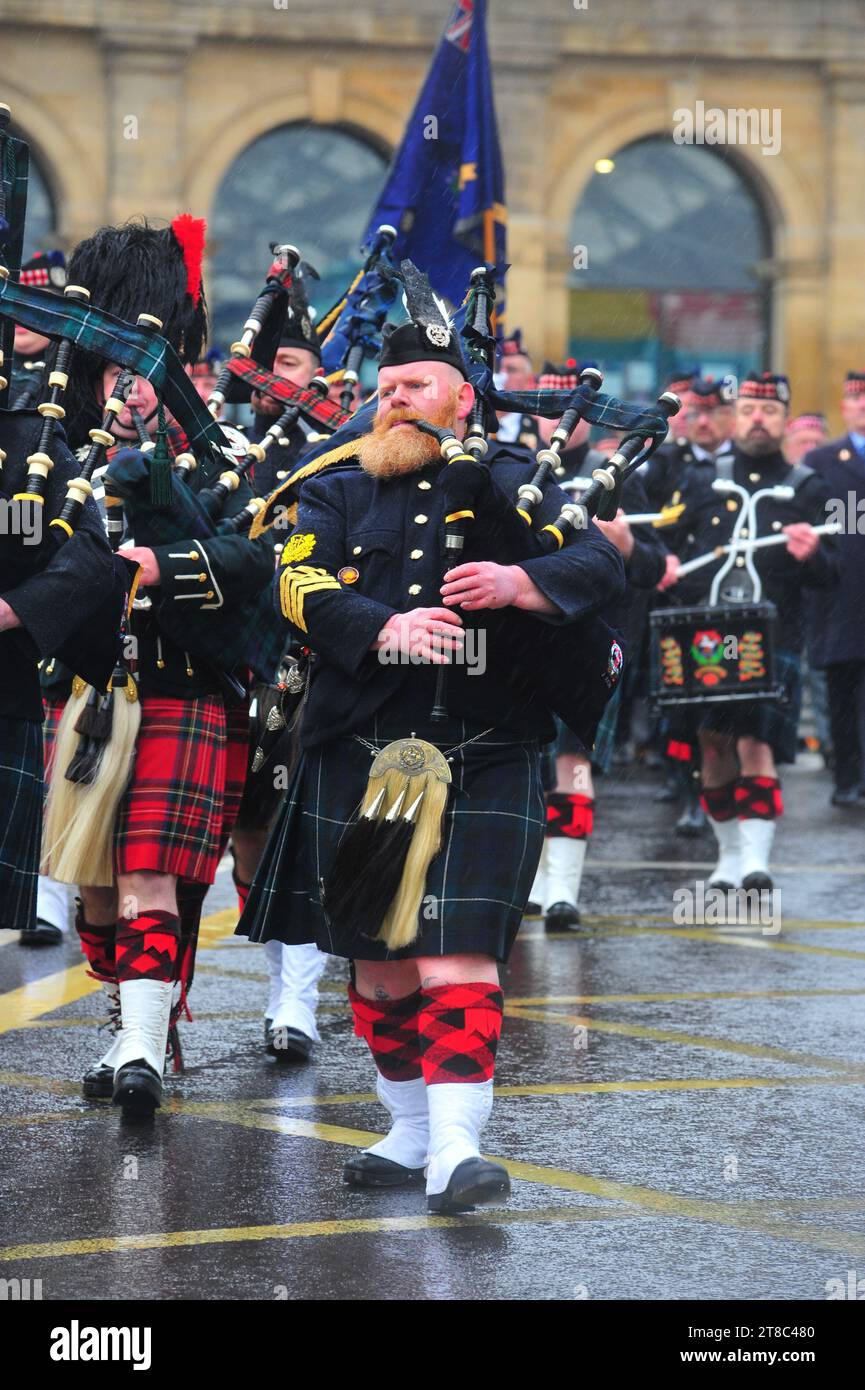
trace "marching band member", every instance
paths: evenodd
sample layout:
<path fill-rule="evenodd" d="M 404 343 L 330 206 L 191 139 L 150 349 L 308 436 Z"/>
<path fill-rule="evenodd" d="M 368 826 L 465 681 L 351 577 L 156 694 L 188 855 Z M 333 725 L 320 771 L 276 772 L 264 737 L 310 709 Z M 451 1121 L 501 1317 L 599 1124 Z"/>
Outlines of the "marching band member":
<path fill-rule="evenodd" d="M 659 508 L 681 506 L 681 518 L 663 530 L 663 539 L 668 548 L 667 567 L 658 588 L 662 591 L 668 586 L 671 569 L 697 555 L 699 543 L 693 525 L 696 507 L 716 476 L 719 462 L 732 456 L 730 439 L 734 422 L 735 389 L 731 380 L 694 376 L 688 382 L 679 419 L 686 436 L 661 447 L 646 465 L 642 475 L 651 506 Z M 682 812 L 674 827 L 676 835 L 692 837 L 704 830 L 706 819 L 700 800 L 699 742 L 692 712 L 670 712 L 664 722 L 667 760 L 670 772 L 669 784 L 659 793 L 660 800 L 684 802 Z M 663 606 L 668 601 L 662 598 L 655 606 Z"/>
<path fill-rule="evenodd" d="M 58 550 L 45 535 L 45 522 L 59 513 L 66 496 L 66 484 L 81 472 L 58 427 L 53 435 L 52 458 L 41 516 L 42 536 L 37 544 L 23 544 L 21 536 L 4 533 L 0 542 L 0 745 L 4 751 L 0 763 L 0 926 L 30 933 L 35 929 L 43 794 L 43 708 L 37 663 L 60 649 L 106 662 L 106 679 L 112 668 L 116 643 L 111 633 L 93 620 L 103 607 L 106 593 L 113 591 L 112 557 L 95 504 L 89 501 L 72 538 Z M 0 485 L 7 503 L 26 483 L 27 459 L 37 448 L 43 421 L 35 410 L 0 411 L 0 453 L 3 463 Z"/>
<path fill-rule="evenodd" d="M 865 372 L 849 371 L 844 384 L 841 408 L 848 435 L 816 449 L 806 456 L 807 465 L 815 470 L 831 494 L 832 503 L 827 519 L 838 513 L 843 528 L 837 541 L 840 575 L 838 588 L 811 604 L 809 654 L 812 667 L 825 669 L 834 759 L 832 805 L 848 808 L 861 804 L 865 789 L 865 545 L 865 391 Z"/>
<path fill-rule="evenodd" d="M 729 477 L 750 493 L 777 485 L 791 486 L 795 493 L 789 501 L 766 497 L 757 509 L 760 533 L 784 532 L 788 544 L 754 550 L 754 561 L 763 585 L 763 596 L 778 608 L 776 670 L 785 694 L 783 699 L 708 704 L 699 717 L 699 738 L 702 756 L 702 801 L 719 846 L 720 858 L 709 882 L 723 888 L 772 889 L 769 861 L 776 824 L 784 810 L 777 764 L 795 761 L 800 697 L 799 663 L 804 637 L 804 602 L 807 589 L 830 589 L 837 581 L 837 563 L 833 550 L 813 529 L 825 520 L 828 489 L 819 475 L 804 465 L 789 466 L 782 451 L 790 394 L 786 376 L 753 372 L 739 385 Z M 705 553 L 728 540 L 740 502 L 734 495 L 724 499 L 706 489 L 702 502 L 694 499 L 689 532 L 697 549 Z M 709 568 L 688 576 L 689 588 L 704 587 Z M 673 556 L 666 575 L 667 586 L 677 583 L 678 557 Z M 744 556 L 737 556 L 736 568 L 745 567 Z"/>
<path fill-rule="evenodd" d="M 326 967 L 327 956 L 311 943 L 284 945 L 276 940 L 266 943 L 265 954 L 270 981 L 265 1014 L 265 1052 L 279 1062 L 302 1063 L 309 1059 L 314 1044 L 320 1040 L 316 1019 L 319 981 Z M 230 840 L 234 863 L 233 878 L 242 910 L 283 793 L 262 786 L 258 778 L 253 786 L 249 778 Z M 289 294 L 289 309 L 273 364 L 273 373 L 300 387 L 307 387 L 321 369 L 321 350 L 303 274 L 294 276 Z M 275 444 L 252 472 L 253 485 L 258 496 L 266 496 L 282 483 L 308 442 L 300 419 L 290 430 L 285 443 Z M 252 405 L 257 417 L 253 438 L 260 440 L 283 408 L 265 394 L 253 391 Z"/>
<path fill-rule="evenodd" d="M 555 787 L 547 791 L 545 839 L 541 864 L 531 897 L 542 901 L 546 928 L 551 931 L 572 929 L 580 925 L 579 896 L 588 844 L 594 829 L 595 794 L 592 770 L 593 763 L 604 773 L 610 770 L 622 686 L 606 706 L 591 755 L 581 746 L 578 737 L 559 720 L 555 754 Z M 596 520 L 595 524 L 621 554 L 628 586 L 611 619 L 613 625 L 623 633 L 632 661 L 637 655 L 645 625 L 649 595 L 664 573 L 665 549 L 657 531 L 648 525 L 629 526 L 627 514 L 647 513 L 650 507 L 638 472 L 625 480 L 618 516 L 611 522 Z M 593 469 L 602 466 L 605 457 L 589 445 L 590 425 L 585 419 L 579 420 L 565 449 L 560 453 L 562 485 L 576 477 L 590 477 Z M 538 380 L 538 389 L 576 389 L 582 367 L 569 361 L 559 367 L 548 362 Z M 541 441 L 548 446 L 556 422 L 539 416 L 536 423 Z"/>
<path fill-rule="evenodd" d="M 247 715 L 243 673 L 224 673 L 216 636 L 209 661 L 191 656 L 177 636 L 181 623 L 206 627 L 218 613 L 266 587 L 273 569 L 267 545 L 236 535 L 216 535 L 206 542 L 181 532 L 175 540 L 149 547 L 134 545 L 123 552 L 142 567 L 138 598 L 150 601 L 133 613 L 134 667 L 141 718 L 128 784 L 120 799 L 113 834 L 113 884 L 108 887 L 82 883 L 76 926 L 91 969 L 116 1007 L 118 994 L 121 1026 L 108 1053 L 85 1077 L 85 1095 L 112 1097 L 128 1116 L 148 1116 L 159 1105 L 174 982 L 190 966 L 201 908 L 236 814 L 247 758 Z M 183 217 L 161 232 L 139 223 L 103 228 L 78 246 L 70 261 L 70 277 L 90 288 L 92 303 L 134 323 L 139 312 L 154 315 L 171 343 L 190 361 L 198 360 L 206 328 L 206 309 L 200 277 L 204 227 Z M 80 356 L 70 380 L 70 424 L 83 438 L 115 385 L 119 370 L 88 354 Z M 117 434 L 131 440 L 139 430 L 130 412 L 136 408 L 146 427 L 161 411 L 151 384 L 139 376 L 117 421 Z M 245 484 L 232 493 L 226 515 L 242 509 L 250 494 Z M 180 429 L 168 422 L 169 447 L 177 454 L 186 446 Z M 190 488 L 200 490 L 207 482 L 200 467 L 191 473 Z"/>
<path fill-rule="evenodd" d="M 358 441 L 357 465 L 329 468 L 303 485 L 296 529 L 287 542 L 276 586 L 278 610 L 295 636 L 313 646 L 317 659 L 302 729 L 303 757 L 268 846 L 239 929 L 253 938 L 308 942 L 353 961 L 350 994 L 356 1032 L 371 1047 L 379 1096 L 394 1121 L 388 1136 L 345 1166 L 346 1182 L 379 1188 L 420 1182 L 427 1164 L 426 1196 L 431 1212 L 461 1211 L 508 1193 L 506 1170 L 480 1157 L 478 1141 L 489 1116 L 503 1002 L 498 972 L 516 937 L 540 851 L 544 816 L 539 774 L 539 744 L 553 737 L 551 716 L 535 693 L 513 688 L 514 640 L 488 638 L 484 660 L 475 671 L 461 663 L 471 636 L 484 633 L 485 611 L 499 609 L 559 629 L 615 599 L 623 585 L 620 556 L 593 525 L 573 533 L 563 550 L 515 565 L 486 560 L 457 565 L 442 579 L 439 541 L 445 513 L 439 445 L 409 423 L 422 418 L 463 436 L 474 399 L 454 330 L 427 302 L 409 301 L 410 321 L 387 336 L 379 365 L 379 402 L 373 431 Z M 453 786 L 444 811 L 441 853 L 434 854 L 436 812 L 417 811 L 420 870 L 409 853 L 398 893 L 411 878 L 414 905 L 399 918 L 400 934 L 374 939 L 334 916 L 336 850 L 365 790 L 371 755 L 387 748 L 425 778 L 426 807 L 440 808 L 439 764 L 452 769 Z M 529 472 L 522 457 L 494 444 L 488 455 L 499 485 L 514 492 Z M 441 724 L 430 719 L 438 668 L 448 666 L 447 718 Z M 557 517 L 567 498 L 548 484 L 541 520 Z M 390 862 L 366 871 L 370 892 L 389 876 Z"/>

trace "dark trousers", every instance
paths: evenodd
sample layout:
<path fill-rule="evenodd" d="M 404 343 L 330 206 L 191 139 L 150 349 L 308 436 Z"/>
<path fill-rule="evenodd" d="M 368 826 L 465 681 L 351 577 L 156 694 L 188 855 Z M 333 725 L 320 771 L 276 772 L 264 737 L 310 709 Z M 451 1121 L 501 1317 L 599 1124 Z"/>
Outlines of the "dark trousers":
<path fill-rule="evenodd" d="M 837 789 L 841 790 L 856 786 L 865 781 L 865 661 L 840 663 L 826 667 L 829 702 L 829 714 L 835 757 L 835 781 Z"/>

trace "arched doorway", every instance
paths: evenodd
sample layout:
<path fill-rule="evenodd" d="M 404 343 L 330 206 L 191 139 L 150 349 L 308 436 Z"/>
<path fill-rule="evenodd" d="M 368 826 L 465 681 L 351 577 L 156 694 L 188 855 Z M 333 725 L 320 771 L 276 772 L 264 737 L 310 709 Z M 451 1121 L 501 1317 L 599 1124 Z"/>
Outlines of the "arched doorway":
<path fill-rule="evenodd" d="M 742 374 L 768 365 L 770 309 L 768 284 L 760 275 L 760 264 L 772 256 L 768 220 L 757 196 L 732 159 L 710 148 L 676 144 L 669 138 L 651 137 L 627 146 L 603 163 L 613 168 L 593 175 L 574 214 L 571 230 L 574 262 L 569 281 L 569 351 L 577 359 L 597 359 L 605 369 L 605 387 L 628 396 L 652 396 L 657 386 L 698 365 L 705 375 Z"/>
<path fill-rule="evenodd" d="M 237 337 L 268 266 L 269 242 L 293 242 L 320 274 L 313 301 L 320 314 L 327 311 L 358 267 L 360 244 L 386 170 L 386 153 L 347 129 L 301 123 L 280 126 L 255 139 L 231 164 L 218 187 L 209 222 L 210 267 L 209 294 L 213 324 L 210 341 L 224 348 Z"/>

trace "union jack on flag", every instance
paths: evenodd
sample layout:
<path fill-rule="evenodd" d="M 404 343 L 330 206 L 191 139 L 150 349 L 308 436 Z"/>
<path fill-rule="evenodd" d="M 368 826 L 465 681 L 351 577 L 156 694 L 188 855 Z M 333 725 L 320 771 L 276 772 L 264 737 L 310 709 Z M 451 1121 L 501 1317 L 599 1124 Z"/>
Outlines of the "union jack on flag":
<path fill-rule="evenodd" d="M 469 47 L 474 7 L 474 0 L 457 0 L 453 13 L 446 27 L 445 34 L 445 39 L 463 52 L 467 52 Z"/>

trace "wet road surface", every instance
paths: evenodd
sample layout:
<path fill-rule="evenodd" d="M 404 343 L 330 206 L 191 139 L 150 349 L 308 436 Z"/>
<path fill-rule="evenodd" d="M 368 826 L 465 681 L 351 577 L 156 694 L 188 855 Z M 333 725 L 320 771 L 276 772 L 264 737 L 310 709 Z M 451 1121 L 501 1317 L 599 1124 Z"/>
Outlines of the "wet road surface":
<path fill-rule="evenodd" d="M 332 960 L 322 985 L 321 1041 L 309 1066 L 280 1066 L 265 1056 L 261 1039 L 267 975 L 261 949 L 234 938 L 230 874 L 223 868 L 208 901 L 192 1001 L 195 1023 L 183 1025 L 186 1074 L 168 1079 L 168 1101 L 151 1126 L 123 1124 L 111 1106 L 82 1100 L 79 1077 L 102 1050 L 100 998 L 71 937 L 61 947 L 24 951 L 13 933 L 0 933 L 0 1278 L 42 1279 L 42 1298 L 365 1299 L 826 1299 L 826 1282 L 865 1268 L 865 1189 L 862 1150 L 865 1067 L 865 811 L 830 809 L 828 775 L 801 765 L 785 775 L 786 815 L 775 843 L 782 926 L 673 924 L 674 891 L 708 877 L 713 840 L 676 840 L 668 810 L 653 801 L 658 779 L 639 770 L 602 785 L 583 893 L 584 930 L 548 937 L 539 921 L 526 921 L 504 978 L 507 1009 L 486 1152 L 508 1164 L 514 1188 L 509 1206 L 459 1218 L 427 1218 L 422 1190 L 363 1193 L 341 1185 L 342 1162 L 385 1130 L 366 1049 L 353 1035 L 345 995 L 346 964 Z"/>

